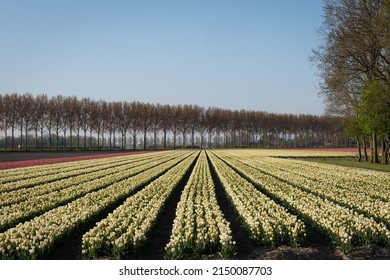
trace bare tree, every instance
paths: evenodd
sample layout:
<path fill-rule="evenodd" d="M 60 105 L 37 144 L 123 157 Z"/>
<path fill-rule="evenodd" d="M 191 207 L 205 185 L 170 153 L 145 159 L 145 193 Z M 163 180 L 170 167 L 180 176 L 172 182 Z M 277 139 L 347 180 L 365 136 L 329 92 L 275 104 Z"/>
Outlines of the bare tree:
<path fill-rule="evenodd" d="M 140 121 L 141 129 L 143 132 L 143 138 L 144 140 L 143 145 L 143 149 L 146 150 L 147 146 L 147 134 L 152 124 L 152 105 L 149 103 L 140 103 L 140 111 L 139 111 L 141 114 L 140 118 L 141 122 Z"/>
<path fill-rule="evenodd" d="M 129 113 L 129 125 L 130 123 L 129 129 L 130 129 L 133 140 L 133 150 L 136 150 L 137 146 L 137 135 L 141 128 L 141 120 L 143 112 L 142 111 L 142 106 L 140 102 L 135 102 L 135 101 L 130 103 Z"/>
<path fill-rule="evenodd" d="M 7 130 L 8 124 L 6 118 L 5 109 L 3 100 L 3 96 L 1 94 L 0 97 L 0 129 L 4 130 L 5 132 L 5 141 L 7 141 Z M 7 145 L 8 144 L 4 145 L 7 146 Z"/>
<path fill-rule="evenodd" d="M 17 99 L 18 97 L 16 93 L 10 94 L 12 95 L 7 94 L 2 97 L 2 126 L 4 130 L 5 138 L 5 148 L 7 151 L 8 147 L 8 129 L 11 129 L 11 148 L 13 151 L 14 147 L 14 131 L 17 120 Z"/>
<path fill-rule="evenodd" d="M 63 119 L 62 128 L 64 135 L 64 140 L 65 140 L 64 144 L 66 147 L 66 131 L 70 130 L 69 131 L 70 137 L 69 149 L 72 150 L 73 148 L 73 133 L 75 130 L 77 126 L 77 118 L 79 114 L 80 107 L 80 103 L 77 98 L 78 97 L 72 96 L 70 97 L 65 97 L 63 100 Z"/>
<path fill-rule="evenodd" d="M 183 111 L 182 106 L 174 106 L 173 108 L 172 106 L 173 112 L 171 116 L 171 129 L 173 136 L 173 149 L 176 149 L 177 135 L 179 132 L 180 123 L 181 117 L 183 113 L 181 112 Z"/>
<path fill-rule="evenodd" d="M 48 100 L 47 95 L 43 94 L 37 96 L 34 100 L 31 115 L 32 113 L 32 128 L 35 132 L 35 149 L 38 149 L 38 132 L 40 132 L 40 149 L 43 150 L 44 146 L 44 132 L 46 125 L 46 118 L 47 114 Z"/>
<path fill-rule="evenodd" d="M 194 148 L 195 134 L 199 127 L 201 119 L 202 109 L 201 107 L 196 105 L 194 106 L 193 107 L 192 105 L 187 107 L 188 122 L 188 126 L 191 134 L 191 146 L 192 150 Z"/>
<path fill-rule="evenodd" d="M 92 100 L 89 98 L 83 98 L 81 101 L 80 120 L 81 128 L 84 132 L 84 141 L 83 148 L 86 149 L 87 145 L 87 132 L 89 129 L 91 125 L 91 112 Z"/>
<path fill-rule="evenodd" d="M 50 119 L 50 123 L 52 127 L 53 127 L 56 134 L 56 150 L 59 150 L 59 136 L 61 129 L 63 126 L 64 119 L 63 116 L 63 100 L 64 100 L 63 96 L 59 95 L 58 95 L 51 98 L 49 104 L 50 108 L 50 112 L 49 112 L 51 116 Z"/>
<path fill-rule="evenodd" d="M 153 134 L 153 149 L 156 149 L 157 147 L 157 136 L 162 127 L 163 110 L 163 106 L 159 104 L 155 104 L 157 105 L 151 105 L 150 109 L 151 125 L 150 123 L 151 130 Z"/>
<path fill-rule="evenodd" d="M 161 121 L 161 129 L 163 133 L 163 148 L 166 149 L 167 149 L 167 134 L 170 129 L 171 131 L 172 126 L 173 110 L 171 106 L 169 105 L 165 105 L 161 107 L 161 117 L 160 115 Z"/>

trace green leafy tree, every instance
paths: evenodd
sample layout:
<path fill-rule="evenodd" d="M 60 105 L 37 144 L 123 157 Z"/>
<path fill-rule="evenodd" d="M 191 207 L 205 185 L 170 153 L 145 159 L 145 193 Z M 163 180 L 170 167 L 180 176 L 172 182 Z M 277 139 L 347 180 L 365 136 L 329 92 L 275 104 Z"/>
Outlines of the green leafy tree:
<path fill-rule="evenodd" d="M 381 141 L 382 159 L 382 163 L 387 164 L 388 162 L 389 141 L 390 135 L 390 89 L 386 84 L 379 80 L 375 80 L 370 83 L 363 92 L 361 105 L 359 109 L 359 118 L 363 131 L 368 134 L 373 135 L 372 137 L 379 137 Z M 375 162 L 379 161 L 375 151 L 373 151 L 373 156 L 371 161 Z M 376 142 L 376 138 L 371 141 Z"/>

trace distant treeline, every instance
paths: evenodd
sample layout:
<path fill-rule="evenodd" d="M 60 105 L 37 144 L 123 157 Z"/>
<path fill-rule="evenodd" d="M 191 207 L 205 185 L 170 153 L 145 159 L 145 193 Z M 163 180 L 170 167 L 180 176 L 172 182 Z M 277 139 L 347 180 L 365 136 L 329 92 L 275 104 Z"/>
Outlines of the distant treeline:
<path fill-rule="evenodd" d="M 279 114 L 260 111 L 223 109 L 214 107 L 205 108 L 195 105 L 166 105 L 136 102 L 109 102 L 87 98 L 79 99 L 75 96 L 67 97 L 59 95 L 51 98 L 44 94 L 38 95 L 13 93 L 0 95 L 0 127 L 1 131 L 0 148 L 7 150 L 18 150 L 107 149 L 150 149 L 203 148 L 276 148 L 299 147 L 352 147 L 353 139 L 345 136 L 342 118 L 304 114 Z"/>

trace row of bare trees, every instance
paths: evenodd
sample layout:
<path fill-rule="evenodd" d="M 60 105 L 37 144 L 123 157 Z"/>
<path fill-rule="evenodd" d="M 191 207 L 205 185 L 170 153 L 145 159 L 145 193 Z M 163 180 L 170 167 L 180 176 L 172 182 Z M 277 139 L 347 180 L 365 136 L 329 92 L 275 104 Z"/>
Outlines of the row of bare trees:
<path fill-rule="evenodd" d="M 102 100 L 97 101 L 89 98 L 78 99 L 74 96 L 67 97 L 59 95 L 49 98 L 46 94 L 38 95 L 12 93 L 0 95 L 0 128 L 2 132 L 0 146 L 5 150 L 26 149 L 112 149 L 163 148 L 199 147 L 220 148 L 255 147 L 313 147 L 344 146 L 350 142 L 344 136 L 341 119 L 327 116 L 280 114 L 257 111 L 224 109 L 212 107 L 207 109 L 196 105 L 165 105 L 135 102 L 109 102 Z"/>

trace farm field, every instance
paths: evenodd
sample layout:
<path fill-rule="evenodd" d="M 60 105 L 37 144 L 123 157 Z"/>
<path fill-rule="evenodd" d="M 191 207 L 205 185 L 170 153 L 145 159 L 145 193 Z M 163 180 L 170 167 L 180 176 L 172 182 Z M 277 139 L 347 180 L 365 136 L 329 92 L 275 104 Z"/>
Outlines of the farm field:
<path fill-rule="evenodd" d="M 358 168 L 368 169 L 387 172 L 390 172 L 390 167 L 389 165 L 379 164 L 373 164 L 369 162 L 357 162 L 356 157 L 352 158 L 305 158 L 305 160 L 313 161 L 317 162 L 333 164 Z"/>
<path fill-rule="evenodd" d="M 141 154 L 121 155 L 45 165 L 41 165 L 0 170 L 0 259 L 226 259 L 390 259 L 390 173 L 345 167 L 296 159 L 300 157 L 333 157 L 354 156 L 351 151 L 280 150 L 178 150 Z"/>
<path fill-rule="evenodd" d="M 68 162 L 91 159 L 103 158 L 121 155 L 132 155 L 142 153 L 146 153 L 149 151 L 133 151 L 129 152 L 119 151 L 106 151 L 103 150 L 99 151 L 33 151 L 29 152 L 21 151 L 0 151 L 0 170 L 4 169 L 8 169 L 22 167 L 50 164 Z"/>

